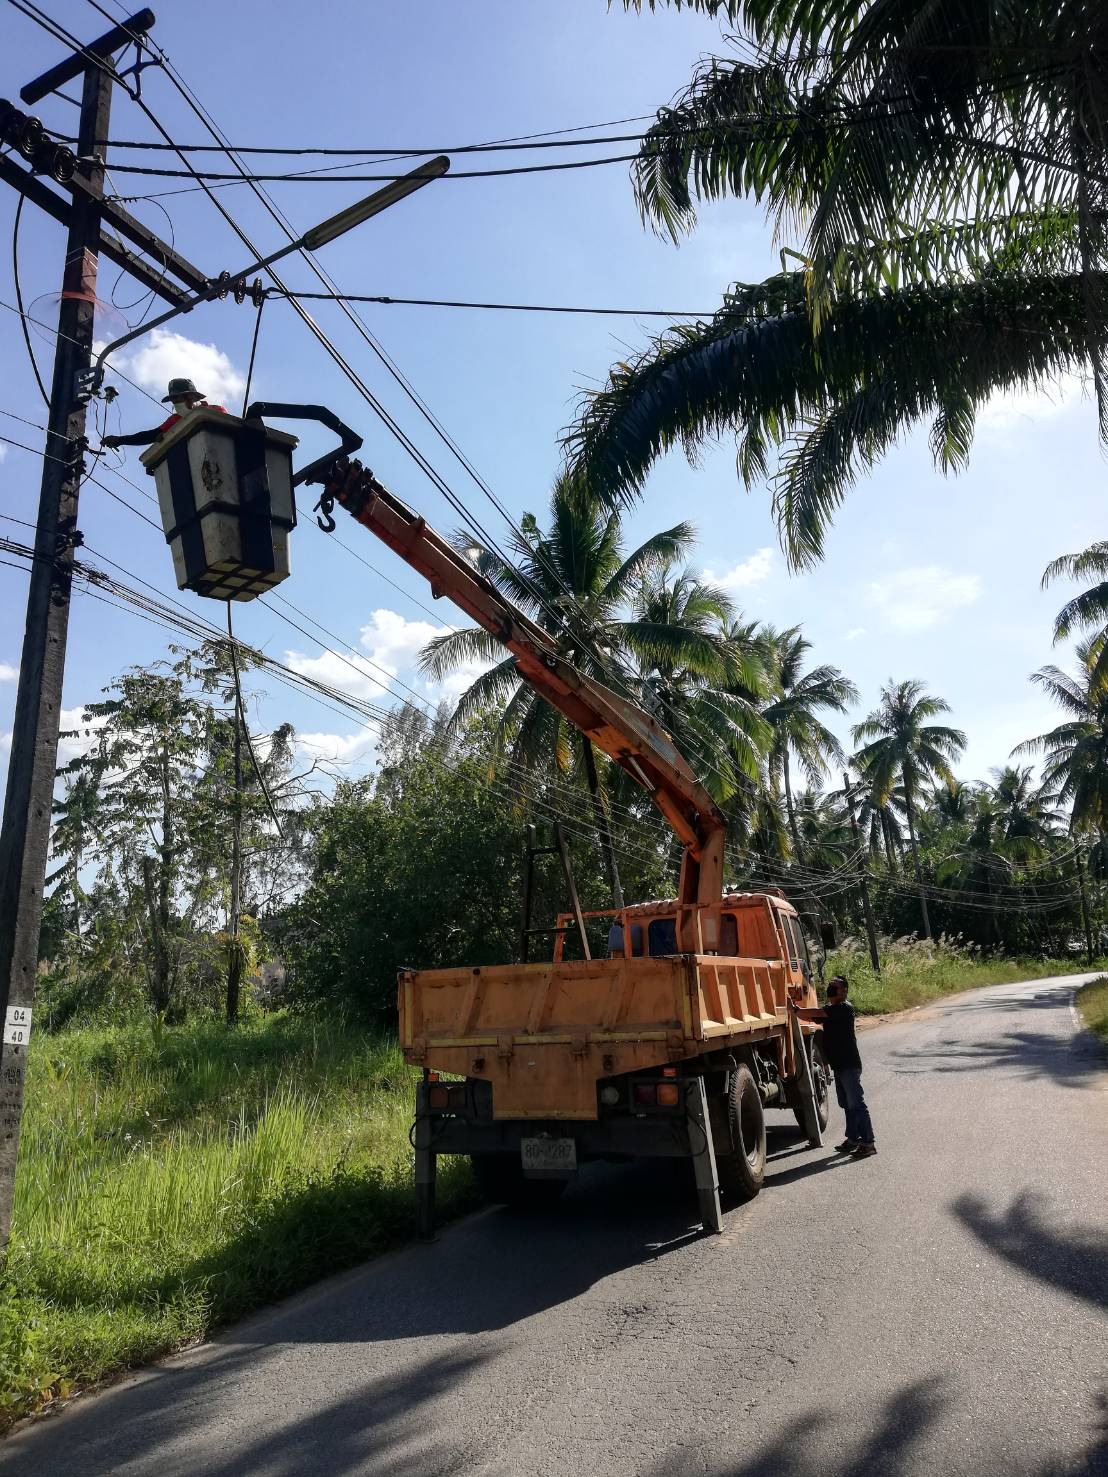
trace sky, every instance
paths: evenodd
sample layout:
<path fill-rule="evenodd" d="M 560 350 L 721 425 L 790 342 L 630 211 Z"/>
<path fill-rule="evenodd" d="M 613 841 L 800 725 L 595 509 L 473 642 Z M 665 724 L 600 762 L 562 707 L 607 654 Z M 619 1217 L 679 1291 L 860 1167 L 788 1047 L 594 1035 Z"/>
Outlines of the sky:
<path fill-rule="evenodd" d="M 815 661 L 834 663 L 860 687 L 860 707 L 836 726 L 841 736 L 876 703 L 882 682 L 916 677 L 947 700 L 968 742 L 959 777 L 985 779 L 1019 741 L 1053 727 L 1060 715 L 1027 679 L 1042 663 L 1072 659 L 1051 643 L 1051 623 L 1069 588 L 1039 589 L 1046 561 L 1103 537 L 1106 466 L 1097 446 L 1094 405 L 1076 380 L 1048 393 L 1005 397 L 982 409 L 969 471 L 945 478 L 933 466 L 922 426 L 855 487 L 836 518 L 823 564 L 799 577 L 787 573 L 764 485 L 745 492 L 737 478 L 733 437 L 707 450 L 694 468 L 676 451 L 659 463 L 625 524 L 628 545 L 686 518 L 698 528 L 695 565 L 727 590 L 746 617 L 804 627 Z M 180 73 L 235 143 L 431 150 L 650 115 L 683 88 L 700 57 L 727 50 L 718 23 L 682 11 L 635 15 L 602 0 L 479 0 L 400 6 L 334 0 L 311 11 L 244 0 L 232 7 L 196 0 L 162 12 L 154 33 Z M 677 248 L 642 225 L 624 163 L 506 178 L 441 180 L 321 250 L 320 261 L 345 291 L 384 295 L 713 311 L 730 282 L 755 280 L 779 268 L 779 246 L 756 204 L 730 200 L 701 210 L 698 229 Z M 659 321 L 368 305 L 358 310 L 377 341 L 512 517 L 543 511 L 560 462 L 559 440 L 580 395 L 658 331 Z M 387 549 L 340 515 L 339 535 L 373 570 L 318 530 L 306 499 L 292 541 L 292 576 L 277 592 L 327 630 L 340 658 L 281 617 L 312 627 L 288 606 L 236 606 L 236 635 L 295 668 L 387 705 L 382 669 L 432 702 L 455 698 L 473 672 L 432 687 L 416 671 L 418 652 L 433 633 L 461 619 Z M 460 519 L 285 303 L 272 300 L 263 312 L 250 398 L 323 402 L 363 435 L 366 465 L 446 534 Z M 137 342 L 114 363 L 156 399 L 179 373 L 233 410 L 241 407 L 255 313 L 230 301 L 208 305 Z M 62 726 L 126 667 L 163 659 L 172 636 L 129 613 L 78 594 L 73 603 Z M 505 520 L 334 303 L 308 306 L 398 423 L 495 538 L 505 538 Z M 85 485 L 80 522 L 88 547 L 218 624 L 225 608 L 176 589 L 164 537 L 96 485 Z M 259 730 L 291 720 L 305 753 L 361 773 L 373 761 L 373 734 L 356 720 L 252 675 L 250 713 Z M 205 196 L 188 190 L 127 206 L 209 274 L 246 267 L 248 254 Z M 0 435 L 40 448 L 44 415 L 15 316 L 0 309 Z M 35 318 L 55 319 L 65 233 L 26 206 L 19 241 L 21 288 Z M 0 768 L 6 765 L 26 600 L 25 573 L 0 563 Z M 59 59 L 60 46 L 14 10 L 2 10 L 4 96 Z M 301 231 L 376 185 L 274 183 L 272 196 Z M 41 466 L 38 454 L 0 442 L 0 515 L 33 520 Z M 143 99 L 179 141 L 208 141 L 163 74 L 143 72 Z M 122 307 L 98 326 L 106 339 L 137 323 L 147 305 L 140 289 L 105 264 L 99 294 Z M 264 253 L 285 239 L 244 186 L 219 197 Z M 119 380 L 110 429 L 140 430 L 163 418 L 152 401 Z M 106 24 L 85 0 L 55 0 L 47 8 L 68 30 L 91 41 Z M 117 89 L 110 132 L 122 140 L 155 136 L 140 110 Z M 113 173 L 119 195 L 180 190 L 190 182 Z M 35 109 L 51 128 L 70 130 L 75 110 L 56 97 Z M 454 170 L 568 155 L 456 156 Z M 292 425 L 308 459 L 329 445 L 329 433 Z M 50 333 L 32 329 L 32 343 L 47 384 L 53 350 Z M 105 471 L 103 481 L 147 515 L 155 513 L 135 489 Z M 132 449 L 121 470 L 138 487 L 153 488 Z M 2 253 L 0 302 L 14 303 L 10 252 Z M 318 287 L 304 263 L 289 259 L 289 285 Z M 0 233 L 10 232 L 17 199 L 0 194 Z M 275 168 L 311 168 L 323 160 L 270 161 Z M 21 541 L 30 531 L 5 521 L 0 531 Z M 144 154 L 141 163 L 175 165 L 173 157 Z M 625 143 L 591 153 L 629 153 Z"/>

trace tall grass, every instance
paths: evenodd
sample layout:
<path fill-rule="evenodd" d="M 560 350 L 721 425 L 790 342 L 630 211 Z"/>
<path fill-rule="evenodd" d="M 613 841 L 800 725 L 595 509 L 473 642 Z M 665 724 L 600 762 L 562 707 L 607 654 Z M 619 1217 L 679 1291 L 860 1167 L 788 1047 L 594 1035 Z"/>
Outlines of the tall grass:
<path fill-rule="evenodd" d="M 881 973 L 874 974 L 866 946 L 858 939 L 848 939 L 826 959 L 825 975 L 842 974 L 849 980 L 851 1000 L 860 1014 L 878 1014 L 910 1008 L 950 993 L 988 985 L 1084 971 L 1084 959 L 1012 958 L 985 955 L 979 946 L 946 936 L 929 943 L 913 936 L 899 939 L 883 937 L 878 940 Z"/>
<path fill-rule="evenodd" d="M 37 1038 L 32 1046 L 10 1261 L 0 1296 L 0 1405 L 9 1415 L 74 1383 L 86 1383 L 201 1336 L 214 1325 L 365 1257 L 408 1234 L 412 1216 L 410 1127 L 413 1077 L 394 1045 L 360 1032 L 279 1017 L 230 1031 L 214 1023 L 166 1029 L 81 1030 Z M 458 1161 L 446 1159 L 439 1170 L 443 1212 L 457 1210 L 470 1196 L 468 1176 Z"/>
<path fill-rule="evenodd" d="M 1108 977 L 1103 976 L 1084 985 L 1077 993 L 1076 1002 L 1087 1027 L 1108 1046 Z"/>

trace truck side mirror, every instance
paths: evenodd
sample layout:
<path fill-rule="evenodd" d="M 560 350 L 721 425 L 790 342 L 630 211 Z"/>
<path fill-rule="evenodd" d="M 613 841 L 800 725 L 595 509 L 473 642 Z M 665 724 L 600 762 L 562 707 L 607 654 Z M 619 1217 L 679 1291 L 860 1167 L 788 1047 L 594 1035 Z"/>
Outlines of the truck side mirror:
<path fill-rule="evenodd" d="M 837 944 L 836 928 L 834 922 L 829 920 L 822 920 L 820 924 L 820 936 L 822 945 L 825 951 L 834 949 Z"/>

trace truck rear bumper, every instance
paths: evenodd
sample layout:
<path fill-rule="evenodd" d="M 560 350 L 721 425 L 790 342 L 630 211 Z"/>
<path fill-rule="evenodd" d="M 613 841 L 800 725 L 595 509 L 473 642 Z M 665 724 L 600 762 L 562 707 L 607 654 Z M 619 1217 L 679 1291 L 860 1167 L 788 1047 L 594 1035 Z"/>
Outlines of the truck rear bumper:
<path fill-rule="evenodd" d="M 642 1117 L 620 1116 L 593 1121 L 542 1120 L 477 1122 L 460 1118 L 431 1116 L 419 1125 L 418 1139 L 436 1154 L 519 1154 L 522 1139 L 547 1135 L 558 1138 L 572 1138 L 576 1144 L 578 1162 L 590 1159 L 654 1157 L 689 1158 L 689 1129 L 684 1115 L 656 1115 Z"/>

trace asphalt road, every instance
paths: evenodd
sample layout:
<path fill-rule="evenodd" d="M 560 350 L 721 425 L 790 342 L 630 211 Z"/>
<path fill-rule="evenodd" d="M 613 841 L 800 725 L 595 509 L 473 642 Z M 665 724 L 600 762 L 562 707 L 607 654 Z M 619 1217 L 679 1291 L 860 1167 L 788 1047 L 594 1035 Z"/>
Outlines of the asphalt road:
<path fill-rule="evenodd" d="M 1098 1046 L 1078 1032 L 1070 1001 L 1077 977 L 977 991 L 864 1033 L 865 1082 L 881 1151 L 873 1160 L 847 1163 L 800 1145 L 775 1112 L 768 1183 L 757 1201 L 728 1213 L 723 1237 L 699 1236 L 690 1199 L 673 1190 L 660 1196 L 642 1169 L 587 1171 L 555 1214 L 539 1221 L 490 1210 L 449 1229 L 436 1244 L 393 1254 L 315 1289 L 189 1353 L 22 1429 L 0 1447 L 0 1471 L 47 1477 L 304 1477 L 567 1474 L 742 1477 L 887 1477 L 891 1474 L 1055 1477 L 1108 1472 L 1108 1076 Z"/>

